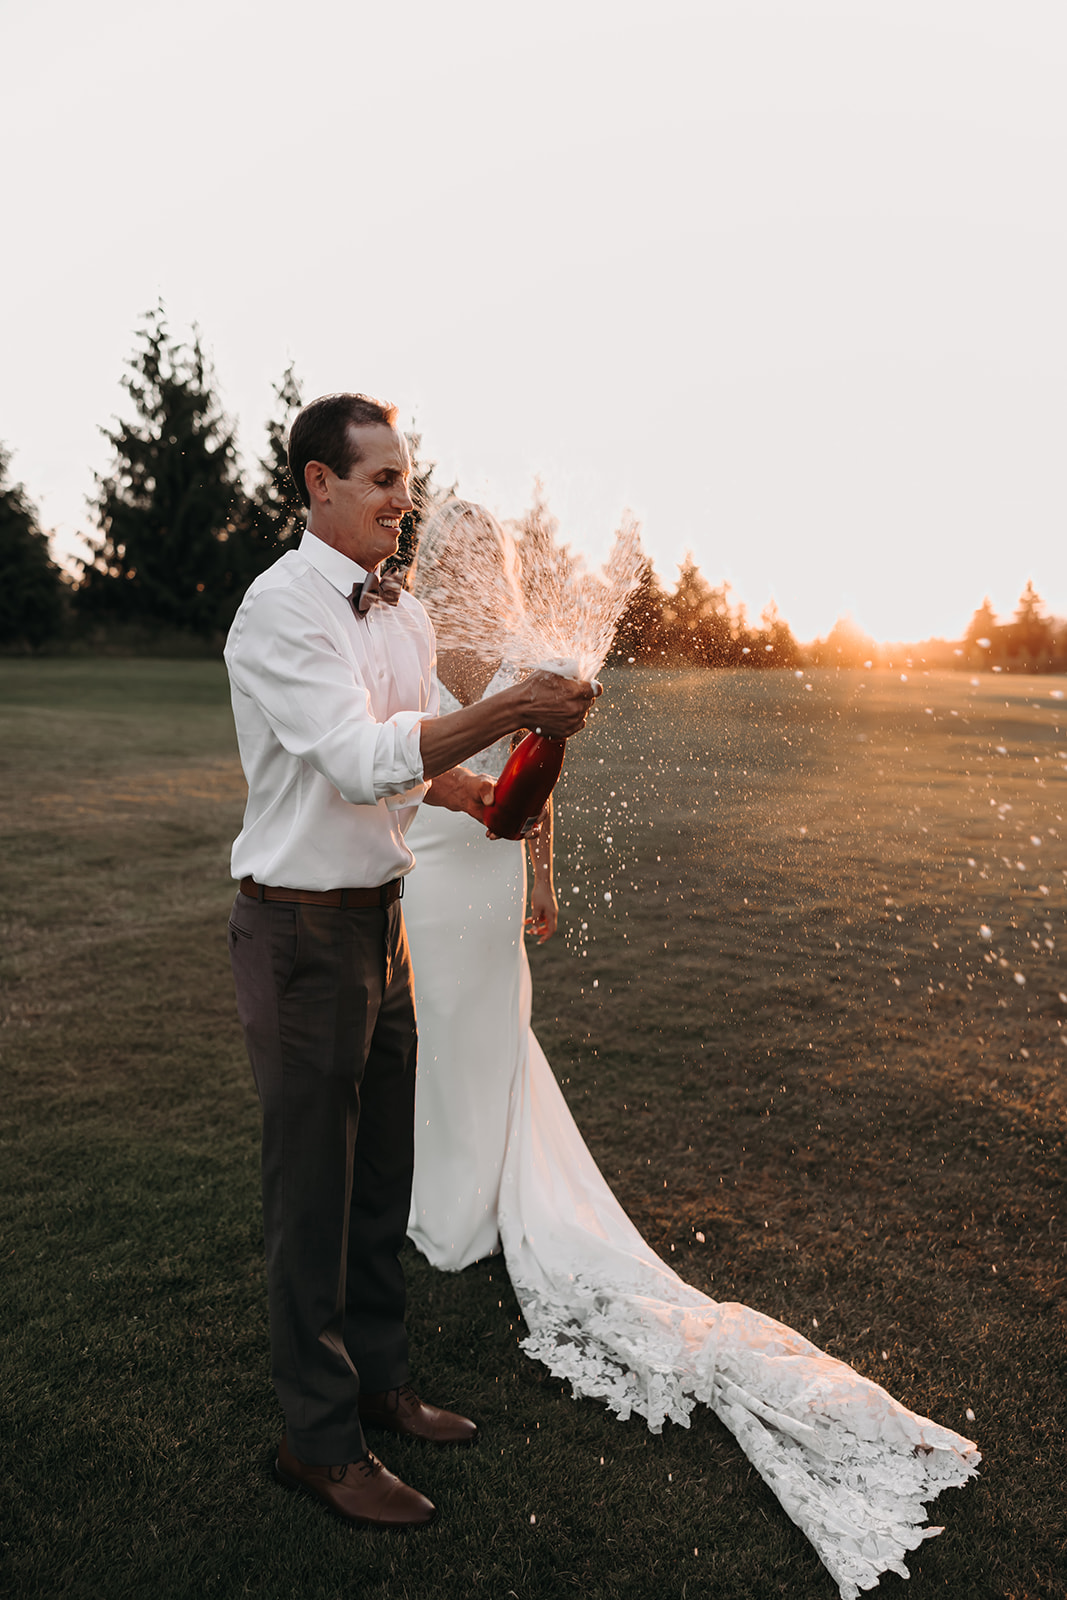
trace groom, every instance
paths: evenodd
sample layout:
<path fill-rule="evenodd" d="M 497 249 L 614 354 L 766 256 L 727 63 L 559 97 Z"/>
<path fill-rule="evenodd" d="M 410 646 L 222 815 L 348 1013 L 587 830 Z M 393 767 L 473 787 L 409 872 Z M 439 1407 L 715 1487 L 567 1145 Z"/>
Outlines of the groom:
<path fill-rule="evenodd" d="M 406 1232 L 412 1175 L 416 1033 L 409 958 L 400 903 L 404 878 L 415 860 L 403 837 L 419 803 L 439 804 L 482 820 L 494 786 L 458 764 L 510 732 L 535 725 L 559 739 L 582 729 L 597 689 L 544 672 L 475 705 L 439 716 L 433 631 L 418 601 L 376 571 L 397 548 L 401 519 L 412 510 L 410 457 L 393 406 L 352 393 L 313 400 L 293 421 L 289 465 L 308 512 L 303 539 L 252 584 L 233 622 L 225 648 L 239 748 L 249 791 L 243 826 L 232 850 L 232 872 L 240 882 L 228 929 L 238 1008 L 263 1114 L 262 1179 L 273 1379 L 286 1424 L 274 1470 L 282 1483 L 310 1494 L 351 1522 L 394 1527 L 426 1523 L 435 1515 L 432 1503 L 387 1470 L 366 1447 L 364 1425 L 440 1443 L 467 1443 L 477 1435 L 473 1422 L 422 1402 L 410 1386 L 400 1250 Z"/>

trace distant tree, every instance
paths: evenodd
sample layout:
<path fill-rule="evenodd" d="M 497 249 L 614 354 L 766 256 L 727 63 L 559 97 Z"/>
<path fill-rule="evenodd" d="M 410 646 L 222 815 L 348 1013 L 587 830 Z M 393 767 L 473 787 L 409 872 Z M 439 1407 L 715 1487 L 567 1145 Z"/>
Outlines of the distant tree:
<path fill-rule="evenodd" d="M 293 416 L 303 403 L 299 384 L 291 362 L 274 388 L 277 410 L 267 424 L 267 451 L 260 461 L 258 475 L 243 505 L 232 538 L 234 560 L 242 569 L 242 588 L 288 549 L 294 547 L 304 529 L 306 513 L 296 485 L 289 470 L 287 448 L 288 432 Z"/>
<path fill-rule="evenodd" d="M 838 618 L 826 638 L 814 641 L 810 653 L 812 664 L 820 666 L 843 667 L 861 667 L 878 658 L 878 647 L 873 639 L 862 631 L 848 615 Z"/>
<path fill-rule="evenodd" d="M 687 552 L 679 571 L 679 578 L 674 592 L 667 599 L 662 616 L 665 638 L 665 652 L 668 660 L 719 667 L 740 664 L 743 658 L 743 620 L 730 604 L 730 585 L 725 582 L 713 588 L 699 571 L 691 552 Z"/>
<path fill-rule="evenodd" d="M 729 666 L 742 664 L 742 654 L 747 638 L 744 607 L 731 605 L 731 586 L 725 581 L 711 588 L 711 609 L 704 631 L 705 644 L 704 659 L 710 666 Z"/>
<path fill-rule="evenodd" d="M 986 596 L 972 617 L 965 632 L 962 644 L 963 653 L 962 662 L 969 668 L 992 665 L 1001 630 L 988 596 Z"/>
<path fill-rule="evenodd" d="M 115 465 L 109 477 L 97 477 L 100 539 L 90 543 L 92 558 L 84 564 L 75 599 L 79 610 L 88 616 L 166 625 L 206 635 L 228 626 L 242 589 L 243 562 L 226 549 L 243 516 L 233 429 L 220 408 L 213 377 L 195 329 L 191 345 L 175 344 L 168 334 L 161 305 L 147 317 L 123 384 L 134 405 L 134 420 L 103 430 L 115 451 Z"/>
<path fill-rule="evenodd" d="M 420 434 L 413 432 L 405 434 L 413 467 L 409 487 L 414 509 L 402 519 L 397 552 L 383 564 L 385 568 L 405 571 L 411 567 L 415 559 L 421 527 L 426 517 L 435 505 L 456 495 L 456 485 L 445 491 L 439 490 L 432 480 L 436 463 L 423 461 L 421 454 L 422 440 Z"/>
<path fill-rule="evenodd" d="M 522 585 L 528 609 L 551 612 L 554 598 L 561 593 L 577 564 L 569 549 L 559 538 L 559 522 L 549 508 L 543 484 L 537 479 L 530 507 L 508 527 L 517 535 L 517 547 Z"/>
<path fill-rule="evenodd" d="M 761 667 L 793 667 L 798 663 L 800 656 L 799 648 L 791 630 L 780 614 L 776 604 L 772 599 L 764 608 L 760 616 L 761 628 L 752 636 L 751 647 L 753 659 L 751 665 Z"/>
<path fill-rule="evenodd" d="M 996 615 L 987 595 L 969 623 L 965 636 L 967 640 L 977 641 L 982 638 L 991 639 L 993 632 L 998 625 Z"/>
<path fill-rule="evenodd" d="M 1013 621 L 1005 631 L 1008 655 L 1026 654 L 1036 665 L 1049 655 L 1053 632 L 1053 624 L 1045 612 L 1044 603 L 1035 590 L 1032 581 L 1028 580 L 1018 603 Z"/>
<path fill-rule="evenodd" d="M 617 658 L 655 663 L 662 662 L 665 649 L 665 631 L 663 621 L 663 613 L 668 597 L 657 576 L 651 558 L 646 558 L 643 575 L 629 599 L 616 631 L 613 654 Z"/>
<path fill-rule="evenodd" d="M 48 538 L 39 525 L 37 513 L 21 485 L 8 482 L 9 453 L 0 445 L 0 646 L 8 648 L 37 648 L 55 637 L 61 630 L 63 618 L 63 586 L 59 567 L 50 558 Z"/>

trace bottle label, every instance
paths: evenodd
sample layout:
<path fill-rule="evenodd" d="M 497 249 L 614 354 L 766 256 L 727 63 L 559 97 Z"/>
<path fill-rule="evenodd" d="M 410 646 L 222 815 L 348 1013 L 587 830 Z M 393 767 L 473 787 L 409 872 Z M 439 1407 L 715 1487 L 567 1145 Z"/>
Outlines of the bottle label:
<path fill-rule="evenodd" d="M 521 838 L 527 837 L 536 826 L 540 816 L 540 812 L 538 814 L 525 820 L 518 831 Z"/>

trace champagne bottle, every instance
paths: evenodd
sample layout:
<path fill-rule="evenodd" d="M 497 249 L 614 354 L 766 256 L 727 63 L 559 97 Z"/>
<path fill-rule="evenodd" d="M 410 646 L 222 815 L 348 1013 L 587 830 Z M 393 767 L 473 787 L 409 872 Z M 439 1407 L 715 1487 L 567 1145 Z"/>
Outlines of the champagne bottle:
<path fill-rule="evenodd" d="M 502 838 L 523 839 L 532 831 L 557 780 L 563 763 L 566 741 L 533 732 L 526 735 L 510 756 L 496 784 L 494 802 L 485 810 L 484 819 L 489 832 Z"/>

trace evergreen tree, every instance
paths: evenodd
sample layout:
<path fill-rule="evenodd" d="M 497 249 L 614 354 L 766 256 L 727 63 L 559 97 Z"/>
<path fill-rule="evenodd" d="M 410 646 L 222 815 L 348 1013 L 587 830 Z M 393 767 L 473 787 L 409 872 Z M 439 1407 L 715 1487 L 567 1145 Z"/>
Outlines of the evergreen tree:
<path fill-rule="evenodd" d="M 811 648 L 812 663 L 819 666 L 859 668 L 878 659 L 879 654 L 878 647 L 873 638 L 863 633 L 850 616 L 845 615 L 838 618 L 826 638 L 815 641 Z"/>
<path fill-rule="evenodd" d="M 1017 606 L 1013 621 L 1008 630 L 1010 652 L 1022 651 L 1036 660 L 1050 654 L 1053 627 L 1051 621 L 1045 613 L 1043 601 L 1034 588 L 1032 581 L 1028 580 Z"/>
<path fill-rule="evenodd" d="M 800 651 L 790 627 L 781 616 L 775 602 L 771 599 L 764 608 L 760 616 L 761 628 L 752 638 L 753 665 L 764 667 L 794 667 L 799 661 Z"/>
<path fill-rule="evenodd" d="M 104 431 L 116 454 L 112 474 L 97 478 L 100 541 L 91 543 L 92 559 L 85 564 L 76 597 L 79 609 L 89 615 L 175 627 L 207 635 L 227 626 L 242 591 L 242 563 L 227 548 L 241 519 L 241 492 L 237 476 L 233 429 L 222 412 L 197 332 L 188 346 L 176 343 L 168 336 L 162 305 L 147 317 L 123 384 L 133 403 L 136 419 Z"/>
<path fill-rule="evenodd" d="M 413 510 L 402 518 L 397 553 L 383 564 L 383 570 L 408 570 L 415 560 L 422 523 L 435 505 L 455 496 L 456 486 L 443 493 L 432 483 L 436 463 L 424 463 L 421 458 L 421 435 L 413 432 L 406 435 L 412 466 L 409 488 L 414 505 Z"/>
<path fill-rule="evenodd" d="M 662 616 L 666 639 L 666 653 L 669 660 L 691 662 L 704 660 L 703 629 L 712 608 L 711 586 L 699 571 L 691 552 L 687 552 L 681 565 L 675 589 L 668 598 Z"/>
<path fill-rule="evenodd" d="M 739 623 L 732 611 L 729 598 L 729 585 L 724 583 L 713 588 L 701 574 L 690 551 L 680 566 L 678 582 L 664 609 L 663 620 L 667 638 L 666 652 L 668 659 L 719 667 L 740 662 L 742 646 Z"/>
<path fill-rule="evenodd" d="M 517 548 L 522 586 L 528 609 L 536 615 L 553 616 L 562 609 L 564 591 L 578 566 L 567 545 L 559 543 L 559 522 L 549 509 L 543 485 L 536 479 L 531 507 L 511 527 L 518 536 Z"/>
<path fill-rule="evenodd" d="M 717 667 L 742 664 L 742 649 L 748 641 L 744 607 L 733 608 L 730 599 L 730 585 L 724 582 L 710 589 L 710 608 L 707 612 L 703 632 L 703 659 L 707 665 Z"/>
<path fill-rule="evenodd" d="M 274 390 L 279 409 L 267 426 L 267 450 L 259 465 L 259 476 L 243 506 L 243 513 L 231 539 L 235 547 L 234 563 L 242 568 L 242 589 L 289 548 L 295 548 L 305 527 L 306 511 L 288 466 L 287 442 L 289 429 L 293 416 L 303 403 L 299 384 L 290 362 Z"/>
<path fill-rule="evenodd" d="M 59 567 L 51 560 L 47 535 L 40 529 L 36 511 L 26 495 L 22 485 L 6 482 L 10 460 L 8 452 L 0 445 L 0 648 L 38 647 L 56 636 L 61 630 L 63 614 L 63 588 Z"/>
<path fill-rule="evenodd" d="M 666 637 L 663 616 L 668 597 L 660 582 L 651 558 L 646 557 L 644 572 L 624 611 L 615 636 L 613 655 L 627 660 L 646 661 L 652 664 L 663 663 Z"/>
<path fill-rule="evenodd" d="M 977 644 L 979 640 L 985 639 L 988 645 L 992 640 L 997 627 L 997 618 L 987 595 L 972 618 L 965 635 L 966 640 Z"/>
<path fill-rule="evenodd" d="M 987 595 L 969 623 L 963 642 L 965 664 L 970 667 L 992 664 L 995 645 L 998 641 L 1001 630 L 998 626 L 996 615 Z"/>

